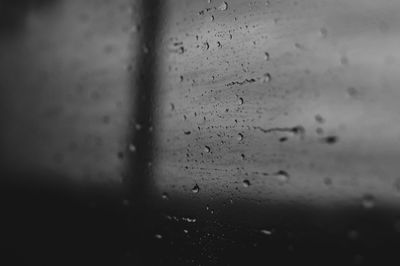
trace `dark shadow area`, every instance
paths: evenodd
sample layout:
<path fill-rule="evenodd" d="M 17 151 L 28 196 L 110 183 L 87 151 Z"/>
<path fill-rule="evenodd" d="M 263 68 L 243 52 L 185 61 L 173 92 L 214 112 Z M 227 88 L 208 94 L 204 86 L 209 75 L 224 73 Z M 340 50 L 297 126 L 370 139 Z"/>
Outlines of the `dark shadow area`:
<path fill-rule="evenodd" d="M 162 11 L 164 1 L 158 0 L 141 0 L 141 11 L 139 46 L 139 50 L 135 62 L 135 71 L 132 76 L 132 99 L 135 99 L 132 111 L 134 133 L 133 131 L 131 142 L 136 148 L 136 152 L 132 154 L 129 159 L 130 164 L 128 170 L 129 174 L 125 182 L 131 204 L 130 223 L 132 225 L 129 229 L 132 238 L 131 247 L 133 261 L 138 265 L 150 265 L 151 258 L 155 255 L 155 251 L 149 241 L 149 237 L 156 221 L 153 205 L 149 196 L 153 187 L 152 172 L 152 166 L 153 150 L 155 139 L 153 128 L 158 127 L 152 123 L 158 94 L 157 87 L 159 61 L 159 46 L 161 42 L 160 32 L 163 12 Z"/>
<path fill-rule="evenodd" d="M 60 0 L 2 0 L 0 3 L 0 37 L 5 37 L 3 35 L 14 34 L 23 29 L 27 15 L 33 10 L 43 9 L 52 6 Z"/>
<path fill-rule="evenodd" d="M 120 265 L 118 261 L 124 258 L 126 253 L 127 239 L 126 228 L 128 227 L 126 206 L 122 204 L 121 195 L 113 184 L 97 185 L 92 184 L 87 185 L 72 183 L 68 179 L 56 174 L 30 170 L 29 172 L 9 173 L 2 171 L 2 178 L 0 184 L 0 208 L 1 212 L 0 229 L 0 265 Z"/>
<path fill-rule="evenodd" d="M 161 232 L 163 239 L 153 239 L 153 249 L 157 251 L 158 257 L 154 258 L 153 265 L 335 265 L 399 265 L 400 258 L 397 254 L 397 250 L 400 246 L 400 234 L 397 222 L 400 217 L 400 211 L 386 206 L 379 206 L 368 210 L 349 204 L 345 206 L 336 207 L 332 206 L 327 208 L 322 207 L 302 206 L 296 203 L 280 203 L 260 205 L 243 200 L 236 200 L 233 204 L 217 200 L 211 200 L 207 203 L 208 209 L 203 204 L 187 198 L 176 197 L 175 199 L 162 203 L 159 209 L 159 222 L 155 232 Z M 192 223 L 186 218 L 195 219 Z"/>

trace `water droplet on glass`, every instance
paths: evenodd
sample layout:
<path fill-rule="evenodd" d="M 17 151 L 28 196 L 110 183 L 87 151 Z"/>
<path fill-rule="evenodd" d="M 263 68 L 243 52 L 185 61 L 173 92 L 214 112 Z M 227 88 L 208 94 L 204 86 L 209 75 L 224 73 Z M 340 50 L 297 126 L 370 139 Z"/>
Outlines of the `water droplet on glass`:
<path fill-rule="evenodd" d="M 199 186 L 197 185 L 199 184 L 195 184 L 193 188 L 192 189 L 193 194 L 194 193 L 198 193 L 200 190 Z"/>
<path fill-rule="evenodd" d="M 328 33 L 326 28 L 322 28 L 321 27 L 320 32 L 322 38 L 326 38 Z"/>
<path fill-rule="evenodd" d="M 239 141 L 243 140 L 244 136 L 242 133 L 238 133 L 237 140 Z"/>
<path fill-rule="evenodd" d="M 348 88 L 347 89 L 347 93 L 350 98 L 354 98 L 358 96 L 359 92 L 358 91 L 355 87 L 350 87 Z"/>
<path fill-rule="evenodd" d="M 202 46 L 202 48 L 205 52 L 206 51 L 208 50 L 210 46 L 208 42 L 204 42 Z"/>
<path fill-rule="evenodd" d="M 180 219 L 182 220 L 189 223 L 194 223 L 198 220 L 195 218 L 184 217 Z"/>
<path fill-rule="evenodd" d="M 375 207 L 375 199 L 373 195 L 367 194 L 365 196 L 364 194 L 362 201 L 362 205 L 364 209 L 371 209 Z"/>
<path fill-rule="evenodd" d="M 224 11 L 227 10 L 228 6 L 227 2 L 223 2 L 218 8 L 218 10 Z"/>
<path fill-rule="evenodd" d="M 135 33 L 140 31 L 141 30 L 141 26 L 138 24 L 139 25 L 134 25 L 132 26 L 130 31 L 132 32 L 130 33 Z"/>
<path fill-rule="evenodd" d="M 318 123 L 322 123 L 321 124 L 325 122 L 325 120 L 321 115 L 317 114 L 315 117 L 315 121 Z"/>
<path fill-rule="evenodd" d="M 204 150 L 206 153 L 210 153 L 211 151 L 210 147 L 209 146 L 205 146 L 204 149 Z"/>
<path fill-rule="evenodd" d="M 282 170 L 279 171 L 275 174 L 277 179 L 281 184 L 286 183 L 289 181 L 290 176 L 286 171 Z"/>
<path fill-rule="evenodd" d="M 328 144 L 334 144 L 338 142 L 338 137 L 336 136 L 328 136 L 324 138 L 324 141 Z"/>
<path fill-rule="evenodd" d="M 250 181 L 246 179 L 246 180 L 243 181 L 243 186 L 245 187 L 249 187 L 251 185 Z"/>
<path fill-rule="evenodd" d="M 270 73 L 265 73 L 263 76 L 262 81 L 263 83 L 267 83 L 270 82 L 271 78 L 271 77 Z"/>
<path fill-rule="evenodd" d="M 130 152 L 136 152 L 136 146 L 132 144 L 130 144 L 129 147 L 128 146 Z"/>
<path fill-rule="evenodd" d="M 166 200 L 170 199 L 169 198 L 168 194 L 164 192 L 162 195 L 162 199 Z"/>
<path fill-rule="evenodd" d="M 264 229 L 260 230 L 261 234 L 262 234 L 267 236 L 272 235 L 272 231 Z"/>
<path fill-rule="evenodd" d="M 138 123 L 135 124 L 135 129 L 137 130 L 141 130 L 142 128 L 142 126 Z"/>

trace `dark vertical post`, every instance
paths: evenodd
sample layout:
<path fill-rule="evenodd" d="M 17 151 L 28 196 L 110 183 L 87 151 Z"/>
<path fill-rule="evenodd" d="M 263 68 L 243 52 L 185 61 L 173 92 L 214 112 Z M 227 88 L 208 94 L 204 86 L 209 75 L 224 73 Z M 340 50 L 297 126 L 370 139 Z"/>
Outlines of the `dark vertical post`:
<path fill-rule="evenodd" d="M 152 145 L 154 141 L 153 122 L 153 115 L 157 94 L 157 71 L 158 67 L 157 58 L 161 17 L 161 9 L 162 1 L 158 0 L 142 0 L 140 3 L 140 37 L 137 56 L 134 63 L 134 72 L 132 76 L 132 98 L 135 99 L 133 110 L 133 129 L 131 142 L 136 148 L 136 152 L 133 153 L 129 159 L 131 163 L 129 167 L 126 183 L 131 204 L 130 223 L 132 242 L 132 253 L 135 262 L 139 265 L 148 265 L 150 257 L 145 255 L 149 252 L 148 242 L 150 231 L 152 227 L 151 209 L 151 204 L 148 199 L 152 184 L 151 167 L 153 155 Z"/>

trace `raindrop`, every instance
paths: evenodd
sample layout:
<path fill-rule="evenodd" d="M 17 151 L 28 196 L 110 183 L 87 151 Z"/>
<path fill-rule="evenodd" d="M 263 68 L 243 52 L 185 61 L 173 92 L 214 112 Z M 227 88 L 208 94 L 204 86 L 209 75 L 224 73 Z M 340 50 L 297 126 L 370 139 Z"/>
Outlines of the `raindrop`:
<path fill-rule="evenodd" d="M 184 217 L 180 219 L 182 220 L 189 223 L 195 223 L 197 221 L 196 218 L 195 218 Z"/>
<path fill-rule="evenodd" d="M 169 197 L 167 193 L 165 192 L 163 193 L 162 194 L 162 199 L 167 200 L 169 199 Z"/>
<path fill-rule="evenodd" d="M 279 170 L 275 175 L 276 175 L 276 177 L 281 184 L 286 183 L 289 181 L 290 176 L 287 172 L 283 170 Z"/>
<path fill-rule="evenodd" d="M 357 97 L 359 93 L 357 89 L 353 87 L 349 87 L 348 89 L 347 87 L 347 92 L 348 96 L 352 98 Z"/>
<path fill-rule="evenodd" d="M 270 82 L 271 78 L 271 77 L 270 73 L 265 73 L 263 76 L 262 81 L 263 83 L 267 83 Z"/>
<path fill-rule="evenodd" d="M 142 128 L 142 126 L 138 123 L 135 124 L 135 129 L 137 130 L 141 130 Z"/>
<path fill-rule="evenodd" d="M 338 142 L 338 137 L 336 136 L 328 136 L 324 138 L 324 142 L 326 142 L 328 144 L 334 144 Z"/>
<path fill-rule="evenodd" d="M 130 144 L 128 148 L 130 152 L 136 152 L 136 146 L 132 144 Z"/>
<path fill-rule="evenodd" d="M 180 54 L 183 54 L 185 52 L 185 48 L 183 47 L 179 47 L 177 51 L 179 55 Z"/>
<path fill-rule="evenodd" d="M 264 229 L 260 230 L 261 233 L 262 234 L 266 236 L 272 235 L 272 231 Z"/>
<path fill-rule="evenodd" d="M 371 209 L 375 207 L 375 200 L 374 196 L 370 194 L 366 194 L 365 196 L 364 194 L 362 201 L 362 205 L 364 209 Z"/>
<path fill-rule="evenodd" d="M 211 151 L 210 147 L 209 146 L 205 146 L 204 149 L 204 150 L 206 153 L 210 153 Z"/>
<path fill-rule="evenodd" d="M 239 141 L 243 140 L 244 136 L 242 133 L 238 133 L 237 140 Z"/>
<path fill-rule="evenodd" d="M 283 137 L 279 138 L 279 142 L 284 142 L 288 141 L 288 137 L 284 136 L 286 137 Z"/>
<path fill-rule="evenodd" d="M 218 8 L 218 10 L 224 11 L 227 10 L 228 6 L 227 2 L 223 2 Z"/>
<path fill-rule="evenodd" d="M 246 179 L 246 180 L 243 181 L 243 186 L 245 187 L 249 187 L 251 185 L 250 181 Z"/>
<path fill-rule="evenodd" d="M 199 184 L 195 184 L 193 188 L 192 189 L 193 194 L 194 193 L 198 193 L 200 190 L 199 186 L 197 185 Z"/>
<path fill-rule="evenodd" d="M 302 126 L 297 126 L 293 128 L 292 131 L 294 134 L 299 135 L 302 137 L 305 135 L 305 128 Z"/>
<path fill-rule="evenodd" d="M 130 32 L 133 33 L 135 33 L 139 31 L 140 29 L 140 25 L 135 25 L 137 24 L 133 25 L 130 29 Z"/>
<path fill-rule="evenodd" d="M 321 115 L 317 114 L 315 117 L 315 120 L 316 122 L 321 124 L 325 122 L 325 120 Z"/>
<path fill-rule="evenodd" d="M 320 33 L 322 37 L 322 38 L 326 38 L 328 33 L 326 28 L 322 28 L 320 29 Z"/>
<path fill-rule="evenodd" d="M 205 52 L 206 51 L 208 50 L 210 46 L 208 42 L 204 42 L 202 48 Z"/>

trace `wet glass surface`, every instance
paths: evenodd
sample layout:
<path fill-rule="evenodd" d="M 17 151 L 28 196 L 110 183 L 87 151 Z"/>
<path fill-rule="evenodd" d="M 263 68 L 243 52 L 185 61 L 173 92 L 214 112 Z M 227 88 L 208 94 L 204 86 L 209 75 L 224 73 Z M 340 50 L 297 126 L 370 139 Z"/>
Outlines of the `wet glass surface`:
<path fill-rule="evenodd" d="M 388 0 L 380 1 L 311 0 L 227 1 L 162 0 L 61 1 L 28 1 L 24 4 L 6 1 L 0 7 L 0 26 L 1 175 L 2 245 L 6 246 L 4 254 L 18 265 L 190 265 L 379 265 L 398 264 L 396 250 L 400 244 L 400 187 L 398 171 L 399 140 L 398 115 L 400 53 L 399 46 L 400 2 Z"/>

